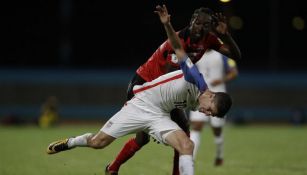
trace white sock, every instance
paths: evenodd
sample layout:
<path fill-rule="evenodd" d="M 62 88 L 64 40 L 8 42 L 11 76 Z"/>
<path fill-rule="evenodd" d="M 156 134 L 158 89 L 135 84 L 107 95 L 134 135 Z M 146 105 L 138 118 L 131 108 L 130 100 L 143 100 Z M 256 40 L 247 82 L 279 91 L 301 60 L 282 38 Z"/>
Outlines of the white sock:
<path fill-rule="evenodd" d="M 180 175 L 194 175 L 194 165 L 192 155 L 181 155 L 179 158 L 179 169 Z"/>
<path fill-rule="evenodd" d="M 198 151 L 200 145 L 201 133 L 199 131 L 191 130 L 190 133 L 190 138 L 194 143 L 193 158 L 194 161 L 196 159 L 196 155 Z"/>
<path fill-rule="evenodd" d="M 216 157 L 219 158 L 223 158 L 223 144 L 224 140 L 223 139 L 223 135 L 222 135 L 218 137 L 215 137 L 216 151 Z"/>
<path fill-rule="evenodd" d="M 87 146 L 87 139 L 93 135 L 92 133 L 87 133 L 73 138 L 69 138 L 68 143 L 67 143 L 69 148 L 74 148 L 72 147 L 80 146 L 82 147 Z"/>

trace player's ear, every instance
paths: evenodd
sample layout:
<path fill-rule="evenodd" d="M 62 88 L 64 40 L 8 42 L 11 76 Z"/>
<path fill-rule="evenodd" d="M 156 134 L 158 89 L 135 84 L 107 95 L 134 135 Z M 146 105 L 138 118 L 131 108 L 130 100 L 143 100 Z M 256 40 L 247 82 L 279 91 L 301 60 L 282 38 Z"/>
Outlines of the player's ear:
<path fill-rule="evenodd" d="M 214 92 L 210 91 L 209 90 L 209 95 L 207 95 L 211 98 L 214 98 L 215 94 Z"/>

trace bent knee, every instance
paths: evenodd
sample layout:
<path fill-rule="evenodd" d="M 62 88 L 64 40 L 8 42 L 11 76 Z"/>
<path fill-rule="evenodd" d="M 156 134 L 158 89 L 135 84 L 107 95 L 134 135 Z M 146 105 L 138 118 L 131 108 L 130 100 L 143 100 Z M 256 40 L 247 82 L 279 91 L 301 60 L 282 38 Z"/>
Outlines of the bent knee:
<path fill-rule="evenodd" d="M 191 126 L 192 130 L 196 131 L 200 131 L 198 132 L 202 131 L 202 130 L 204 126 L 204 122 L 200 121 L 196 121 L 198 122 L 191 122 Z"/>
<path fill-rule="evenodd" d="M 191 154 L 193 153 L 194 145 L 193 141 L 192 141 L 189 139 L 186 140 L 180 143 L 179 149 L 178 152 L 182 154 Z"/>

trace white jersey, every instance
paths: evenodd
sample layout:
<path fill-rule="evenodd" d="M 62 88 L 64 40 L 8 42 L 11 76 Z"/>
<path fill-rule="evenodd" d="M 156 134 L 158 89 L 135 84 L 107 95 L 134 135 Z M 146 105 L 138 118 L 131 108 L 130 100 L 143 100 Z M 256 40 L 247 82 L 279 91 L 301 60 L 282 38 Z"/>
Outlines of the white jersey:
<path fill-rule="evenodd" d="M 150 82 L 147 82 L 142 85 L 136 85 L 133 89 L 135 94 L 135 98 L 137 98 L 141 100 L 149 106 L 151 106 L 152 110 L 158 113 L 163 113 L 167 112 L 168 113 L 175 108 L 186 109 L 190 109 L 195 110 L 198 105 L 198 99 L 200 92 L 197 86 L 185 80 L 182 70 L 178 70 L 164 75 Z"/>
<path fill-rule="evenodd" d="M 236 67 L 234 60 L 230 59 L 219 53 L 213 50 L 208 50 L 199 61 L 195 64 L 200 72 L 202 73 L 207 84 L 209 89 L 210 90 L 214 92 L 226 92 L 226 87 L 225 83 L 222 83 L 213 87 L 211 84 L 214 80 L 219 80 L 224 78 L 227 71 L 232 68 Z"/>
<path fill-rule="evenodd" d="M 150 82 L 148 82 L 142 85 L 136 85 L 133 89 L 135 96 L 124 105 L 122 109 L 111 118 L 101 129 L 104 133 L 116 138 L 138 131 L 144 131 L 148 133 L 158 141 L 166 144 L 166 140 L 167 135 L 176 130 L 180 130 L 180 127 L 170 119 L 170 111 L 176 108 L 183 109 L 190 109 L 195 110 L 198 105 L 198 98 L 201 93 L 207 89 L 207 86 L 202 76 L 197 69 L 197 67 L 193 65 L 190 59 L 187 59 L 183 62 L 181 62 L 181 70 L 166 74 Z"/>

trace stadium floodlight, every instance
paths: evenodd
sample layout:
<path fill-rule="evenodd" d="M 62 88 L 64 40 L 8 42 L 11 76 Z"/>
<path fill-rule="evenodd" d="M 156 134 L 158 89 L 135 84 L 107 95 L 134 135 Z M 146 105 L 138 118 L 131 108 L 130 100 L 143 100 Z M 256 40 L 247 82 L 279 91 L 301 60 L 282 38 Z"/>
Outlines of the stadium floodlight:
<path fill-rule="evenodd" d="M 232 0 L 220 0 L 220 2 L 225 3 L 227 3 L 231 1 Z"/>

